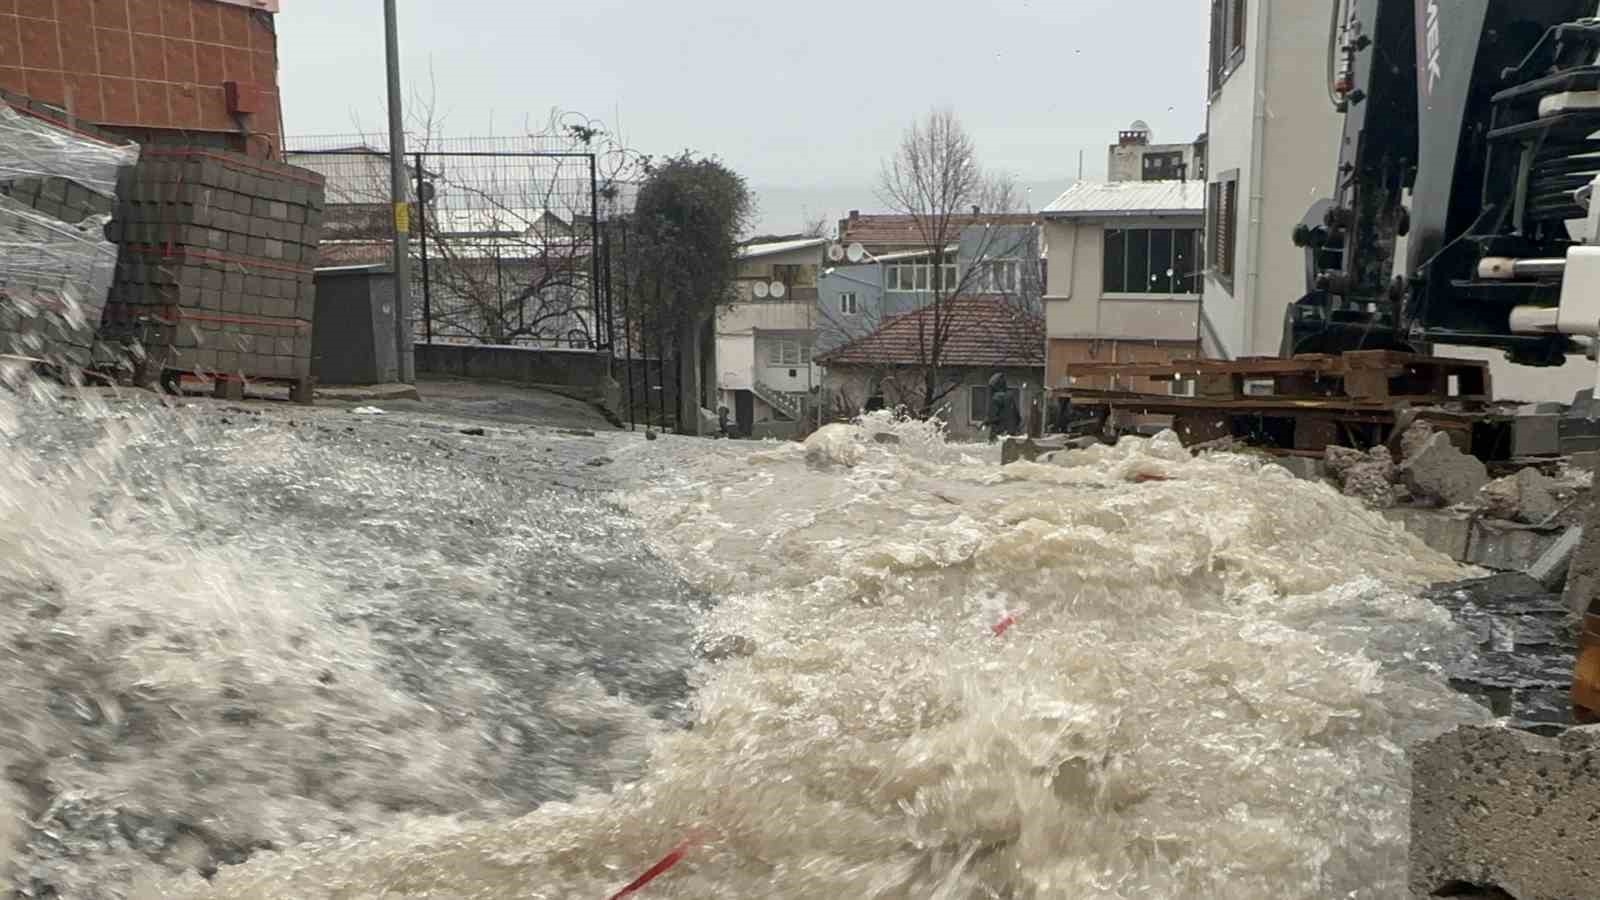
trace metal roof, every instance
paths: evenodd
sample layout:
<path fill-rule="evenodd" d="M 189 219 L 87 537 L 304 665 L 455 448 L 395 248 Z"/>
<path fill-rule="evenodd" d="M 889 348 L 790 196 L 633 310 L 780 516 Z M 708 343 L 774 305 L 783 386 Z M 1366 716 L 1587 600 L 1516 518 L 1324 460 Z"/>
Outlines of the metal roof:
<path fill-rule="evenodd" d="M 1123 217 L 1145 215 L 1203 215 L 1205 200 L 1205 183 L 1197 181 L 1163 181 L 1135 182 L 1106 183 L 1078 182 L 1040 212 L 1046 218 Z"/>
<path fill-rule="evenodd" d="M 822 246 L 829 241 L 825 238 L 812 238 L 748 245 L 740 249 L 739 255 L 740 259 L 747 259 L 775 255 Z"/>

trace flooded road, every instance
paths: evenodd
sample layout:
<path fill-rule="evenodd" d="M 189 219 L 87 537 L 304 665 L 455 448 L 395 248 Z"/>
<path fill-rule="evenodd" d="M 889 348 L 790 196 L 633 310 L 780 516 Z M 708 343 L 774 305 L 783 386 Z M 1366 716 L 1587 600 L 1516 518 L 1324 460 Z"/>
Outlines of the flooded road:
<path fill-rule="evenodd" d="M 447 428 L 334 414 L 225 417 L 214 409 L 165 416 L 154 430 L 112 408 L 29 415 L 7 448 L 4 675 L 28 690 L 3 702 L 6 763 L 14 812 L 35 823 L 10 835 L 29 866 L 84 896 L 113 896 L 129 883 L 138 898 L 607 898 L 676 846 L 685 856 L 641 897 L 1122 898 L 1403 897 L 1408 793 L 1404 744 L 1487 714 L 1448 688 L 1443 668 L 1468 642 L 1446 612 L 1416 597 L 1422 584 L 1462 577 L 1458 567 L 1331 490 L 1245 456 L 1194 459 L 1165 439 L 1075 454 L 1066 465 L 997 466 L 912 424 L 831 427 L 803 446 L 521 432 L 467 438 Z"/>
<path fill-rule="evenodd" d="M 171 411 L 136 391 L 120 401 L 100 392 L 66 403 L 5 404 L 4 477 L 0 481 L 0 677 L 8 688 L 0 702 L 0 861 L 0 881 L 26 896 L 123 896 L 135 875 L 188 867 L 205 873 L 264 849 L 390 829 L 411 816 L 506 817 L 639 775 L 652 732 L 684 721 L 693 620 L 703 598 L 648 553 L 636 522 L 605 495 L 599 469 L 583 465 L 604 447 L 592 437 L 489 425 L 482 435 L 427 421 L 278 406 L 226 407 L 200 401 Z"/>

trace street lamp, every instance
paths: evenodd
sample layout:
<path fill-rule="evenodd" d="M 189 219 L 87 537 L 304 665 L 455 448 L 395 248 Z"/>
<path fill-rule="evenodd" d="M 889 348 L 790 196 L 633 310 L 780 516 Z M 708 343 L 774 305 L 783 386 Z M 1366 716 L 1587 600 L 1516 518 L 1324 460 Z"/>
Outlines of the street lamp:
<path fill-rule="evenodd" d="M 408 368 L 406 351 L 410 344 L 410 269 L 409 248 L 410 208 L 407 198 L 409 183 L 405 169 L 405 142 L 401 87 L 396 0 L 384 0 L 389 117 L 392 219 L 393 229 L 394 316 L 397 381 L 414 382 L 414 364 Z"/>

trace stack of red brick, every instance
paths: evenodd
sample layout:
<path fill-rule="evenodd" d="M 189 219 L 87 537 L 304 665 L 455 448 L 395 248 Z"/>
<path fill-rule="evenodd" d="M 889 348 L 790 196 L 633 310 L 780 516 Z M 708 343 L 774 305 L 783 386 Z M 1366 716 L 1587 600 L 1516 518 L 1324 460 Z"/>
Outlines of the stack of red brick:
<path fill-rule="evenodd" d="M 106 311 L 105 336 L 140 345 L 149 370 L 192 373 L 234 383 L 244 380 L 289 381 L 308 400 L 315 298 L 312 273 L 317 263 L 324 198 L 323 177 L 292 166 L 199 148 L 148 147 L 139 165 L 125 176 L 110 237 L 121 245 L 117 276 Z"/>

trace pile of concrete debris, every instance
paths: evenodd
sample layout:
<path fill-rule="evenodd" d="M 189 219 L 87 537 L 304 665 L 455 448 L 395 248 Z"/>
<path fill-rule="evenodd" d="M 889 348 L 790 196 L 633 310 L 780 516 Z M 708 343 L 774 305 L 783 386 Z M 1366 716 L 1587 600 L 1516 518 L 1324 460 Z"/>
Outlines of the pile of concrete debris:
<path fill-rule="evenodd" d="M 1431 423 L 1418 419 L 1399 438 L 1399 459 L 1384 445 L 1365 452 L 1346 447 L 1328 446 L 1323 457 L 1327 476 L 1349 496 L 1355 497 L 1380 510 L 1406 505 L 1428 508 L 1454 507 L 1475 511 L 1486 517 L 1531 525 L 1546 525 L 1572 506 L 1581 493 L 1587 490 L 1592 477 L 1553 461 L 1528 465 L 1505 477 L 1493 480 L 1485 463 L 1456 446 L 1448 433 L 1437 431 Z M 1544 469 L 1555 469 L 1560 477 L 1546 475 Z"/>

